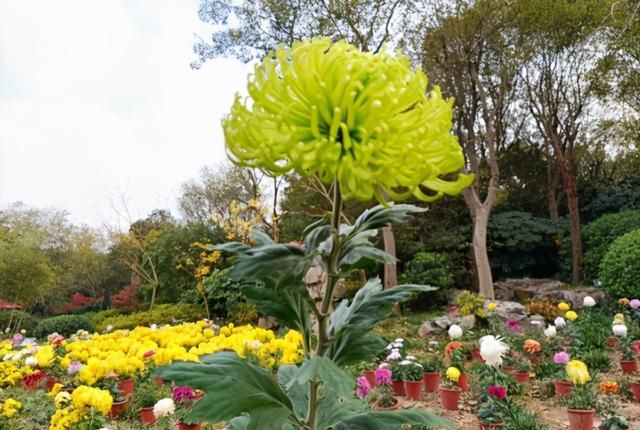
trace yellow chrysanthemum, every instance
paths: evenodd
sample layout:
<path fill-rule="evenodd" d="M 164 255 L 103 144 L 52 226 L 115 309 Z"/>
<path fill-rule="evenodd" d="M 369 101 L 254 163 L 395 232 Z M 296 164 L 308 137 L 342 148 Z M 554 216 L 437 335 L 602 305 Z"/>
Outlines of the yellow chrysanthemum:
<path fill-rule="evenodd" d="M 304 176 L 316 176 L 326 184 L 338 178 L 344 198 L 362 200 L 384 200 L 383 193 L 398 201 L 413 197 L 430 202 L 446 194 L 457 194 L 473 181 L 473 176 L 460 175 L 454 180 L 442 176 L 456 173 L 465 165 L 462 151 L 451 131 L 453 102 L 444 100 L 437 86 L 427 95 L 427 77 L 421 70 L 413 71 L 406 57 L 382 51 L 378 53 L 363 52 L 345 41 L 332 43 L 327 37 L 293 43 L 291 48 L 281 46 L 267 56 L 257 65 L 248 85 L 249 98 L 245 104 L 238 96 L 223 124 L 227 148 L 232 161 L 241 165 L 260 168 L 274 175 L 282 175 L 293 170 Z"/>
<path fill-rule="evenodd" d="M 22 407 L 22 403 L 12 398 L 7 398 L 0 406 L 1 411 L 0 416 L 3 416 L 9 418 L 15 415 Z"/>
<path fill-rule="evenodd" d="M 572 383 L 582 385 L 590 381 L 591 377 L 589 373 L 587 365 L 583 362 L 579 360 L 570 360 L 565 367 L 565 370 L 569 378 Z"/>
<path fill-rule="evenodd" d="M 446 376 L 450 381 L 454 382 L 458 382 L 459 379 L 461 375 L 461 371 L 458 368 L 454 367 L 449 367 L 446 371 Z"/>
<path fill-rule="evenodd" d="M 73 391 L 71 395 L 71 402 L 75 408 L 81 410 L 83 409 L 87 410 L 93 408 L 106 416 L 111 409 L 113 399 L 112 398 L 108 391 L 97 388 L 85 386 L 80 386 Z"/>
<path fill-rule="evenodd" d="M 565 302 L 560 302 L 557 306 L 559 310 L 565 312 L 569 310 L 570 309 L 570 305 Z"/>
<path fill-rule="evenodd" d="M 574 321 L 578 318 L 578 314 L 574 311 L 570 310 L 565 313 L 565 317 L 567 320 Z"/>
<path fill-rule="evenodd" d="M 492 312 L 496 310 L 497 306 L 497 304 L 492 302 L 488 304 L 487 309 L 490 312 Z"/>

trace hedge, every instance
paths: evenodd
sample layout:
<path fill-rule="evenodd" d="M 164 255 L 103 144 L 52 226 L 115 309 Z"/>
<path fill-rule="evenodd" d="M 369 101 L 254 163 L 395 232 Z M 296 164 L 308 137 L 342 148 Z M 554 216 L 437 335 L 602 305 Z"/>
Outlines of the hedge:
<path fill-rule="evenodd" d="M 631 299 L 640 298 L 640 228 L 621 236 L 612 243 L 601 264 L 600 275 L 603 290 L 609 295 L 615 298 L 620 298 L 625 297 Z"/>
<path fill-rule="evenodd" d="M 66 337 L 80 330 L 85 330 L 93 333 L 95 330 L 94 324 L 87 318 L 81 315 L 62 315 L 44 319 L 39 322 L 33 333 L 36 338 L 44 338 L 50 334 L 56 332 Z"/>

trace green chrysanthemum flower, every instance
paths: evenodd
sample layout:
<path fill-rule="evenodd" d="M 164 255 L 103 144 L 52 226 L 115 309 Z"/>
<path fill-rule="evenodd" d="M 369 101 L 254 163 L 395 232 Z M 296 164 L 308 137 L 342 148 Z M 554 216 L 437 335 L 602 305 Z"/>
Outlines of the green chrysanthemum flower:
<path fill-rule="evenodd" d="M 369 200 L 374 197 L 383 202 L 385 194 L 398 201 L 413 196 L 424 201 L 432 201 L 446 194 L 457 194 L 474 180 L 472 175 L 452 175 L 464 165 L 462 151 L 450 131 L 452 124 L 452 100 L 445 101 L 437 87 L 427 96 L 427 76 L 419 70 L 413 71 L 406 57 L 383 52 L 376 54 L 361 51 L 344 41 L 333 43 L 324 37 L 295 43 L 291 48 L 281 46 L 258 64 L 248 84 L 249 100 L 245 103 L 237 96 L 230 115 L 223 120 L 226 143 L 230 157 L 236 164 L 261 168 L 276 176 L 293 170 L 304 176 L 315 175 L 328 184 L 336 178 L 340 183 L 343 196 L 348 199 Z"/>

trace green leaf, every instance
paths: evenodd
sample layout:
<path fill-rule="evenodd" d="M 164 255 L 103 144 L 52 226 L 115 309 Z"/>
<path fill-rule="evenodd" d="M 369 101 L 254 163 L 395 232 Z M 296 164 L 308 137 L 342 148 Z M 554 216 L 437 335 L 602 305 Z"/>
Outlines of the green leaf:
<path fill-rule="evenodd" d="M 306 287 L 302 284 L 300 280 L 294 283 L 282 286 L 276 284 L 271 280 L 268 279 L 260 285 L 250 284 L 245 285 L 242 290 L 247 299 L 252 302 L 261 313 L 274 317 L 282 324 L 290 328 L 297 330 L 303 334 L 307 339 L 311 337 L 312 325 L 310 314 L 310 306 L 312 306 L 312 300 Z"/>
<path fill-rule="evenodd" d="M 344 232 L 347 236 L 351 236 L 367 230 L 377 230 L 390 224 L 403 222 L 409 214 L 425 212 L 427 210 L 413 205 L 403 204 L 391 204 L 387 207 L 379 205 L 364 211 L 356 220 L 353 226 L 345 228 Z"/>
<path fill-rule="evenodd" d="M 342 365 L 352 362 L 352 357 L 364 355 L 358 351 L 366 346 L 360 339 L 374 328 L 376 324 L 386 318 L 390 313 L 394 305 L 410 298 L 417 292 L 424 292 L 437 290 L 433 287 L 416 285 L 398 285 L 387 290 L 383 290 L 381 281 L 377 278 L 372 278 L 355 295 L 350 305 L 346 299 L 340 303 L 330 317 L 329 332 L 332 340 L 327 356 Z"/>
<path fill-rule="evenodd" d="M 257 228 L 254 228 L 251 232 L 251 237 L 255 242 L 258 246 L 273 244 L 274 242 L 270 236 L 263 231 Z"/>
<path fill-rule="evenodd" d="M 432 413 L 424 409 L 413 408 L 415 409 L 409 409 L 385 412 L 379 411 L 369 411 L 360 413 L 346 418 L 332 426 L 332 430 L 399 430 L 403 424 L 418 425 L 423 425 L 428 427 L 453 429 L 454 428 L 451 422 Z"/>
<path fill-rule="evenodd" d="M 355 380 L 346 372 L 325 356 L 315 356 L 310 359 L 305 361 L 291 377 L 285 388 L 288 389 L 295 385 L 307 385 L 310 381 L 319 380 L 325 385 L 331 388 L 334 392 L 340 396 L 352 396 L 355 384 Z"/>
<path fill-rule="evenodd" d="M 249 420 L 245 430 L 281 430 L 295 423 L 295 414 L 291 400 L 269 373 L 263 369 L 239 358 L 234 352 L 221 352 L 201 357 L 202 363 L 178 362 L 159 369 L 155 372 L 165 379 L 173 381 L 177 385 L 186 385 L 206 392 L 205 396 L 194 405 L 188 418 L 196 422 L 205 421 L 213 423 L 227 421 L 245 414 Z"/>
<path fill-rule="evenodd" d="M 240 254 L 230 273 L 235 280 L 264 280 L 265 278 L 286 279 L 302 278 L 308 266 L 305 256 L 304 250 L 296 246 L 281 244 L 271 244 L 269 245 L 257 246 L 250 249 L 243 254 Z"/>

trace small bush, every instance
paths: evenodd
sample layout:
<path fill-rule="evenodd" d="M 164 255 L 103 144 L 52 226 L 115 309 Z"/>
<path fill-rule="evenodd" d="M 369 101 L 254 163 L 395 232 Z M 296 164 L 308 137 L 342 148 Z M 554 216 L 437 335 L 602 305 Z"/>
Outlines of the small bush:
<path fill-rule="evenodd" d="M 546 322 L 551 323 L 555 320 L 556 317 L 561 316 L 562 312 L 547 298 L 541 300 L 533 301 L 526 305 L 527 313 L 530 315 L 534 315 L 536 314 L 542 316 Z"/>
<path fill-rule="evenodd" d="M 228 313 L 229 321 L 234 323 L 237 325 L 255 324 L 258 320 L 258 313 L 254 304 L 249 302 L 245 302 L 237 305 Z"/>
<path fill-rule="evenodd" d="M 118 314 L 104 318 L 95 326 L 99 332 L 105 331 L 108 326 L 112 326 L 113 330 L 120 329 L 132 329 L 138 326 L 148 326 L 152 324 L 168 324 L 172 323 L 196 321 L 205 317 L 207 312 L 201 307 L 196 305 L 182 304 L 164 304 L 156 306 L 151 312 L 146 311 L 142 311 L 129 314 Z"/>
<path fill-rule="evenodd" d="M 81 315 L 61 315 L 41 320 L 34 331 L 34 336 L 38 338 L 43 338 L 52 333 L 56 332 L 64 336 L 68 336 L 80 330 L 85 330 L 91 332 L 95 330 L 93 323 L 87 318 Z"/>
<path fill-rule="evenodd" d="M 600 269 L 600 277 L 602 281 L 602 287 L 608 295 L 617 298 L 625 297 L 634 298 L 640 297 L 640 228 L 621 236 L 612 243 L 601 264 Z"/>
<path fill-rule="evenodd" d="M 27 336 L 32 335 L 37 326 L 40 321 L 40 319 L 33 316 L 29 313 L 17 310 L 0 310 L 0 330 L 4 331 L 7 327 L 12 332 L 16 332 L 23 329 L 27 331 Z"/>
<path fill-rule="evenodd" d="M 405 270 L 401 277 L 401 282 L 411 284 L 426 285 L 438 287 L 437 291 L 419 294 L 407 304 L 411 309 L 418 310 L 424 310 L 439 306 L 448 303 L 448 295 L 454 283 L 454 276 L 450 268 L 451 266 L 449 259 L 445 254 L 434 252 L 420 252 L 406 265 Z"/>
<path fill-rule="evenodd" d="M 229 275 L 229 268 L 221 270 L 215 269 L 204 281 L 204 289 L 212 317 L 227 319 L 232 319 L 229 314 L 232 310 L 246 302 L 246 300 L 241 290 L 241 284 L 232 280 Z M 193 288 L 181 294 L 180 300 L 182 303 L 203 304 L 203 295 Z"/>

